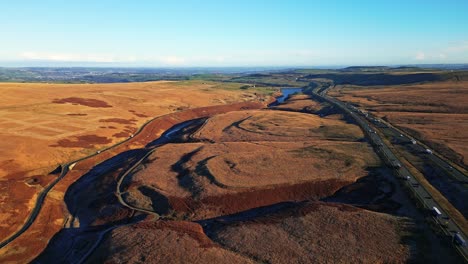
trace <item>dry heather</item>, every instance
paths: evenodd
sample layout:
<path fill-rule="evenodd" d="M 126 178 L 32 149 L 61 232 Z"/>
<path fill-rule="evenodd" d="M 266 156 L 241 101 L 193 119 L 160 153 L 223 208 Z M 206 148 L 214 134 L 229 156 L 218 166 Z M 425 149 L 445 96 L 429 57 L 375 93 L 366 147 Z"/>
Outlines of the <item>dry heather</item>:
<path fill-rule="evenodd" d="M 225 104 L 256 99 L 254 92 L 235 90 L 212 89 L 220 84 L 195 82 L 182 83 L 176 82 L 151 82 L 145 83 L 111 84 L 26 84 L 4 83 L 0 84 L 0 91 L 2 95 L 0 99 L 0 136 L 4 139 L 0 144 L 0 180 L 45 173 L 58 164 L 83 155 L 103 146 L 120 141 L 135 132 L 137 128 L 150 118 L 191 108 Z"/>
<path fill-rule="evenodd" d="M 367 143 L 361 141 L 362 132 L 353 125 L 334 118 L 321 118 L 315 115 L 281 111 L 251 110 L 225 113 L 225 110 L 210 118 L 200 128 L 192 127 L 190 136 L 180 137 L 177 142 L 160 146 L 130 175 L 123 181 L 122 194 L 127 202 L 135 207 L 155 211 L 166 219 L 155 221 L 148 217 L 135 224 L 126 224 L 109 231 L 87 261 L 103 263 L 123 262 L 128 263 L 262 263 L 346 263 L 350 262 L 373 263 L 404 263 L 410 258 L 409 246 L 402 243 L 403 236 L 409 231 L 404 228 L 402 219 L 345 205 L 309 201 L 331 196 L 344 186 L 349 186 L 359 178 L 369 175 L 366 168 L 380 164 Z M 75 219 L 69 219 L 69 227 L 84 227 L 130 217 L 131 211 L 116 205 L 115 183 L 123 169 L 116 168 L 108 172 L 105 166 L 96 170 L 102 172 L 83 177 L 66 192 L 71 199 L 67 206 L 76 208 Z M 176 118 L 163 118 L 146 132 L 132 139 L 141 145 L 151 132 L 170 127 Z M 68 180 L 91 169 L 96 162 L 93 158 L 77 165 Z M 102 153 L 95 158 L 110 158 L 117 153 Z M 69 251 L 85 253 L 89 251 L 71 246 Z M 190 111 L 190 113 L 206 114 L 207 109 Z M 237 109 L 244 107 L 254 108 L 255 105 L 241 104 Z M 129 166 L 128 160 L 114 163 Z M 181 138 L 189 138 L 189 142 L 184 142 Z"/>
<path fill-rule="evenodd" d="M 133 160 L 137 159 L 148 143 L 160 136 L 162 132 L 181 122 L 231 111 L 238 111 L 242 109 L 253 109 L 262 108 L 264 104 L 256 102 L 246 102 L 234 104 L 205 107 L 183 111 L 162 116 L 149 123 L 142 131 L 130 140 L 108 151 L 79 162 L 54 188 L 48 196 L 38 217 L 31 227 L 21 236 L 4 248 L 0 249 L 0 263 L 11 261 L 18 263 L 27 263 L 40 253 L 46 246 L 50 238 L 62 228 L 94 226 L 120 220 L 133 215 L 129 209 L 118 203 L 115 194 L 116 183 L 120 174 L 130 166 Z M 7 220 L 11 223 L 21 223 L 21 219 L 12 217 Z M 29 213 L 22 210 L 23 215 Z M 11 228 L 15 224 L 9 224 Z"/>
<path fill-rule="evenodd" d="M 276 263 L 406 263 L 410 258 L 410 246 L 402 243 L 401 232 L 405 230 L 406 220 L 345 205 L 315 202 L 290 207 L 267 215 L 229 217 L 208 221 L 202 221 L 203 227 L 196 223 L 173 221 L 150 222 L 118 228 L 112 231 L 90 259 L 93 262 L 111 262 L 122 261 L 130 263 L 137 263 L 141 261 L 155 263 Z"/>
<path fill-rule="evenodd" d="M 0 99 L 0 136 L 4 139 L 0 143 L 0 234 L 1 240 L 8 237 L 22 225 L 33 207 L 37 193 L 56 178 L 58 174 L 47 174 L 59 164 L 94 152 L 98 149 L 123 140 L 131 135 L 146 121 L 153 117 L 169 114 L 174 115 L 162 120 L 155 126 L 149 126 L 144 133 L 134 137 L 129 143 L 121 146 L 121 151 L 145 146 L 174 124 L 190 119 L 242 108 L 262 108 L 263 103 L 247 103 L 222 109 L 226 104 L 264 98 L 248 91 L 214 89 L 220 84 L 214 83 L 188 82 L 151 82 L 149 83 L 114 84 L 0 84 L 0 91 L 3 95 Z M 35 230 L 26 240 L 18 239 L 18 243 L 5 250 L 18 256 L 27 244 L 32 254 L 36 254 L 52 235 L 64 224 L 63 213 L 63 196 L 68 186 L 97 163 L 120 153 L 112 151 L 103 153 L 88 163 L 89 167 L 80 164 L 50 193 L 41 212 L 46 213 L 45 220 L 41 219 L 30 228 Z M 187 110 L 195 107 L 202 107 L 192 111 Z M 37 248 L 32 249 L 31 244 L 37 244 Z M 4 258 L 8 255 L 0 253 Z M 200 106 L 211 106 L 216 108 L 204 107 Z"/>
<path fill-rule="evenodd" d="M 209 236 L 223 247 L 240 254 L 254 259 L 264 263 L 406 263 L 410 256 L 409 245 L 402 244 L 401 237 L 401 224 L 406 222 L 392 216 L 373 212 L 342 204 L 320 203 L 309 203 L 298 208 L 291 212 L 287 212 L 253 218 L 246 221 L 220 223 L 212 230 L 207 228 Z"/>
<path fill-rule="evenodd" d="M 337 120 L 320 118 L 315 115 L 280 111 L 245 111 L 243 112 L 234 112 L 216 116 L 212 118 L 198 131 L 192 137 L 198 140 L 217 142 L 250 141 L 281 141 L 285 142 L 294 141 L 298 142 L 301 141 L 325 139 L 332 140 L 355 141 L 363 137 L 362 131 L 356 126 L 351 124 L 347 124 L 341 120 Z"/>
<path fill-rule="evenodd" d="M 89 260 L 90 263 L 256 263 L 248 258 L 217 246 L 205 235 L 201 226 L 195 223 L 187 222 L 161 222 L 140 223 L 136 225 L 117 228 L 113 231 L 97 249 L 95 254 L 93 254 Z"/>
<path fill-rule="evenodd" d="M 393 124 L 398 126 L 414 136 L 422 140 L 452 160 L 466 166 L 466 158 L 468 154 L 468 82 L 464 81 L 458 82 L 444 82 L 424 84 L 361 88 L 363 87 L 338 87 L 329 94 L 338 97 L 342 100 L 355 103 L 368 110 L 375 111 L 378 116 L 385 117 Z"/>
<path fill-rule="evenodd" d="M 306 95 L 290 95 L 290 99 L 289 97 L 288 100 L 281 104 L 273 107 L 275 109 L 291 111 L 297 111 L 301 112 L 314 113 L 319 111 L 325 107 L 326 107 L 326 104 L 315 101 L 310 99 L 310 96 Z"/>
<path fill-rule="evenodd" d="M 204 142 L 179 144 L 168 144 L 157 149 L 131 178 L 126 199 L 135 206 L 155 211 L 164 215 L 172 213 L 182 214 L 193 219 L 200 219 L 238 212 L 252 208 L 292 200 L 296 201 L 322 198 L 331 195 L 340 188 L 367 174 L 366 168 L 378 164 L 377 159 L 367 144 L 354 141 L 362 136 L 361 131 L 354 130 L 354 126 L 338 120 L 322 119 L 314 115 L 275 111 L 242 111 L 218 115 L 210 119 L 196 132 L 192 135 L 192 139 Z M 341 137 L 341 130 L 351 131 L 351 136 Z"/>

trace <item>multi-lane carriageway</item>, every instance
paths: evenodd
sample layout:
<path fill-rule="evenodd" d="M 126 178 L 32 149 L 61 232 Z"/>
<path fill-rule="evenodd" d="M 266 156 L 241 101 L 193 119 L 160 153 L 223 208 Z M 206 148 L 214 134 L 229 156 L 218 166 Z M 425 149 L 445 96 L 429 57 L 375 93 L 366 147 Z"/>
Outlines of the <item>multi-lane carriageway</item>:
<path fill-rule="evenodd" d="M 396 175 L 403 180 L 402 183 L 411 194 L 420 204 L 423 209 L 431 213 L 432 219 L 440 229 L 444 235 L 450 237 L 456 250 L 460 253 L 467 263 L 468 257 L 467 235 L 462 232 L 462 230 L 451 218 L 434 199 L 430 193 L 398 158 L 387 144 L 376 131 L 380 129 L 378 126 L 374 126 L 365 114 L 357 108 L 326 95 L 326 90 L 314 91 L 314 95 L 338 107 L 357 122 L 358 125 L 362 128 L 377 152 L 387 165 L 393 168 Z M 431 154 L 434 163 L 446 169 L 451 175 L 462 183 L 466 183 L 468 177 L 441 158 L 433 154 Z M 417 143 L 424 151 L 427 149 Z M 394 131 L 400 135 L 400 131 Z M 371 117 L 374 121 L 376 119 Z"/>

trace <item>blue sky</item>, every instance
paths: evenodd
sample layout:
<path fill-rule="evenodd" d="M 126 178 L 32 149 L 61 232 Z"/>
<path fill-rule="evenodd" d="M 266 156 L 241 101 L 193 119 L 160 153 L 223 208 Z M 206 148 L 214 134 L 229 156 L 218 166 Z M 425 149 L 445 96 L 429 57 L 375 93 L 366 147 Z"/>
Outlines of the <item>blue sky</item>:
<path fill-rule="evenodd" d="M 32 66 L 36 65 L 61 66 L 68 65 L 165 66 L 306 66 L 349 65 L 380 65 L 442 63 L 468 63 L 468 0 L 425 1 L 419 0 L 341 1 L 285 0 L 185 1 L 178 0 L 166 1 L 109 1 L 105 0 L 57 1 L 44 0 L 40 1 L 0 1 L 1 14 L 0 19 L 0 66 L 23 65 Z"/>

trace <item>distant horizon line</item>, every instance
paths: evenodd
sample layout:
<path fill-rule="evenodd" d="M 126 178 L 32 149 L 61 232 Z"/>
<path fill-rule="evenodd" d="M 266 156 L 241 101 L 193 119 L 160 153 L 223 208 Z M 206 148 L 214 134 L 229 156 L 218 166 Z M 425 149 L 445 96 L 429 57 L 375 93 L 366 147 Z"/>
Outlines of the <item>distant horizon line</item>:
<path fill-rule="evenodd" d="M 95 65 L 72 65 L 75 64 L 79 64 L 79 62 L 68 65 L 67 66 L 64 61 L 64 65 L 14 65 L 16 66 L 0 64 L 0 68 L 106 68 L 110 69 L 114 68 L 143 69 L 232 69 L 236 68 L 243 69 L 264 68 L 265 69 L 283 69 L 287 68 L 302 69 L 326 69 L 326 67 L 336 68 L 359 67 L 409 67 L 440 66 L 468 66 L 468 62 L 464 63 L 429 63 L 407 64 L 333 64 L 311 65 L 260 65 L 248 66 L 244 65 L 234 66 L 196 66 L 176 65 L 168 66 L 170 65 L 154 66 L 132 65 L 125 65 L 119 66 L 114 64 L 112 65 L 106 65 L 98 63 Z"/>

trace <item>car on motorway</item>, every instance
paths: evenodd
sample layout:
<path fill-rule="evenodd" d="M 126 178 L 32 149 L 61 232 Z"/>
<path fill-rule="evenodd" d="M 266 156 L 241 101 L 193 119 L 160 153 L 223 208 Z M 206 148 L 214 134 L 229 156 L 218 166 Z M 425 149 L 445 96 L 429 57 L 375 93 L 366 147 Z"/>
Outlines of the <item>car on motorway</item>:
<path fill-rule="evenodd" d="M 425 152 L 428 154 L 433 154 L 432 150 L 428 149 L 425 149 Z"/>
<path fill-rule="evenodd" d="M 466 242 L 463 238 L 460 233 L 457 232 L 454 236 L 453 238 L 453 242 L 458 245 L 462 247 L 466 247 L 467 243 Z"/>

